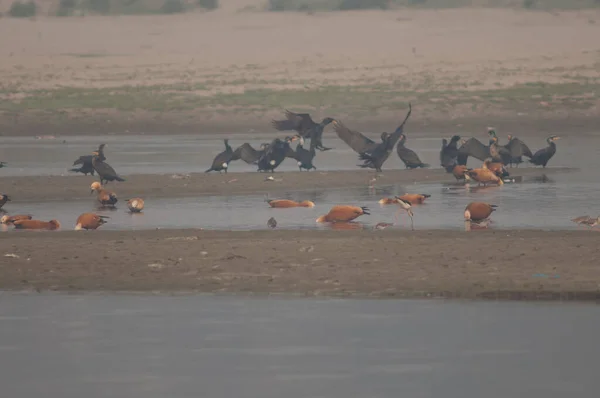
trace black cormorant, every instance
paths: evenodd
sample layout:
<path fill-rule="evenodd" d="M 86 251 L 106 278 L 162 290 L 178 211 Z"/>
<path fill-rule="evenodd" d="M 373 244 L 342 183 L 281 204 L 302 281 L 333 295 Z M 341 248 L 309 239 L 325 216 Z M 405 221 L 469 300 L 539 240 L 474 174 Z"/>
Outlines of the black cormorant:
<path fill-rule="evenodd" d="M 232 159 L 234 153 L 231 147 L 228 143 L 228 139 L 224 139 L 225 149 L 224 151 L 215 156 L 211 167 L 204 172 L 216 171 L 220 172 L 224 170 L 227 173 L 228 164 Z"/>
<path fill-rule="evenodd" d="M 425 168 L 429 167 L 429 164 L 423 163 L 418 156 L 414 151 L 410 149 L 405 147 L 406 135 L 401 133 L 397 147 L 397 151 L 398 155 L 405 165 L 407 169 L 421 168 Z"/>
<path fill-rule="evenodd" d="M 335 119 L 328 117 L 325 118 L 319 123 L 314 122 L 308 113 L 295 113 L 285 109 L 286 120 L 273 120 L 271 123 L 273 127 L 280 131 L 284 131 L 293 130 L 299 133 L 300 136 L 306 139 L 311 139 L 311 141 L 315 140 L 315 148 L 324 151 L 331 149 L 332 148 L 327 148 L 322 145 L 322 136 L 324 128 Z"/>
<path fill-rule="evenodd" d="M 545 168 L 549 160 L 553 157 L 556 152 L 556 146 L 555 141 L 561 138 L 557 136 L 553 135 L 546 139 L 549 146 L 545 148 L 541 149 L 534 153 L 529 162 L 535 165 L 540 165 Z"/>

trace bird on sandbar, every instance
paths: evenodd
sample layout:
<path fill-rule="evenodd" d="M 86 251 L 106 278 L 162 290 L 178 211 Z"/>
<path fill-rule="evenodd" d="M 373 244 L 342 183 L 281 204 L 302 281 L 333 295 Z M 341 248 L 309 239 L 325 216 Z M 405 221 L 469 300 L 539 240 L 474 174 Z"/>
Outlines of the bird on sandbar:
<path fill-rule="evenodd" d="M 119 200 L 114 192 L 105 190 L 100 183 L 96 181 L 91 184 L 91 193 L 97 193 L 97 199 L 100 204 L 104 207 L 109 206 L 114 207 Z"/>
<path fill-rule="evenodd" d="M 273 208 L 286 208 L 303 207 L 312 208 L 316 205 L 311 201 L 307 200 L 299 202 L 291 200 L 283 199 L 277 199 L 271 200 L 265 199 L 269 206 Z"/>
<path fill-rule="evenodd" d="M 487 158 L 484 162 L 482 166 L 482 167 L 491 171 L 497 176 L 501 178 L 507 177 L 511 175 L 509 173 L 506 169 L 503 163 L 499 162 L 493 162 L 491 158 Z"/>
<path fill-rule="evenodd" d="M 482 167 L 483 168 L 478 168 L 467 171 L 467 175 L 473 180 L 477 182 L 480 186 L 482 183 L 485 187 L 487 184 L 491 184 L 504 185 L 503 179 L 490 170 Z"/>
<path fill-rule="evenodd" d="M 328 213 L 317 218 L 316 223 L 340 223 L 352 221 L 360 216 L 365 215 L 370 215 L 368 207 L 362 207 L 346 205 L 337 205 L 332 207 Z"/>
<path fill-rule="evenodd" d="M 92 163 L 94 155 L 83 155 L 74 161 L 72 166 L 81 165 L 81 168 L 72 168 L 68 171 L 82 173 L 85 175 L 90 174 L 94 177 L 94 168 Z M 100 144 L 97 151 L 101 161 L 107 160 L 104 154 L 104 146 L 107 144 Z"/>
<path fill-rule="evenodd" d="M 273 229 L 276 228 L 277 224 L 277 222 L 274 217 L 272 217 L 267 221 L 267 225 L 271 228 Z"/>
<path fill-rule="evenodd" d="M 470 231 L 471 227 L 471 224 L 480 225 L 485 224 L 486 226 L 490 216 L 495 210 L 496 212 L 497 205 L 490 204 L 485 202 L 470 202 L 466 207 L 464 213 L 465 227 L 466 231 Z"/>
<path fill-rule="evenodd" d="M 234 152 L 232 148 L 229 144 L 229 140 L 224 138 L 225 150 L 217 155 L 216 155 L 210 168 L 205 171 L 205 173 L 212 171 L 216 171 L 220 172 L 224 170 L 227 174 L 228 165 L 233 158 Z"/>
<path fill-rule="evenodd" d="M 599 225 L 600 225 L 600 216 L 599 216 L 595 218 L 588 216 L 581 216 L 575 218 L 571 220 L 580 226 L 586 227 L 586 226 L 590 228 L 591 229 Z"/>
<path fill-rule="evenodd" d="M 430 165 L 422 162 L 418 156 L 414 151 L 410 149 L 405 146 L 406 138 L 406 134 L 401 134 L 399 141 L 396 148 L 399 157 L 405 165 L 406 169 L 425 168 L 431 167 Z"/>
<path fill-rule="evenodd" d="M 142 198 L 136 197 L 137 198 L 132 198 L 128 200 L 127 201 L 127 206 L 130 212 L 133 213 L 140 213 L 144 208 L 144 201 Z"/>
<path fill-rule="evenodd" d="M 457 165 L 453 167 L 452 172 L 457 181 L 461 181 L 461 180 L 465 182 L 469 181 L 471 179 L 467 173 L 467 172 L 472 170 L 472 168 L 469 168 L 465 165 Z"/>
<path fill-rule="evenodd" d="M 47 222 L 45 221 L 29 219 L 23 219 L 21 220 L 17 220 L 13 222 L 15 229 L 40 230 L 55 230 L 59 229 L 61 225 L 60 225 L 59 221 L 55 220 L 51 220 Z"/>
<path fill-rule="evenodd" d="M 117 181 L 122 182 L 126 180 L 119 176 L 113 168 L 107 163 L 102 160 L 103 156 L 100 156 L 100 152 L 94 150 L 93 154 L 92 163 L 94 169 L 100 178 L 100 183 L 103 184 L 107 183 L 110 181 Z"/>
<path fill-rule="evenodd" d="M 81 229 L 90 230 L 94 230 L 107 222 L 108 216 L 103 216 L 93 213 L 83 213 L 78 217 L 76 221 L 75 230 L 83 230 Z"/>
<path fill-rule="evenodd" d="M 540 165 L 545 168 L 549 160 L 553 157 L 556 152 L 556 146 L 555 141 L 560 140 L 560 136 L 553 135 L 547 138 L 548 147 L 540 149 L 541 150 L 536 151 L 533 155 L 529 160 L 529 162 L 535 165 L 540 166 Z"/>
<path fill-rule="evenodd" d="M 31 220 L 33 216 L 29 215 L 15 215 L 11 216 L 5 215 L 0 218 L 0 223 L 3 224 L 11 224 L 18 220 Z"/>

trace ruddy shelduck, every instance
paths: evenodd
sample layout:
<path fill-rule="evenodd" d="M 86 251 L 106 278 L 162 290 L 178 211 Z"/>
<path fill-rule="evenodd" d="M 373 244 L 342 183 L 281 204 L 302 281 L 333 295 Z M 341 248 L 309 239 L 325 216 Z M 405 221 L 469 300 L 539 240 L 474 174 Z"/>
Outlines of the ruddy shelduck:
<path fill-rule="evenodd" d="M 127 201 L 127 206 L 130 212 L 134 213 L 138 213 L 142 211 L 144 208 L 144 201 L 142 198 L 136 197 L 137 198 L 132 198 Z"/>
<path fill-rule="evenodd" d="M 15 215 L 11 216 L 5 215 L 0 218 L 0 223 L 5 224 L 11 224 L 16 221 L 19 220 L 31 220 L 33 216 L 29 215 Z"/>
<path fill-rule="evenodd" d="M 59 229 L 61 225 L 60 225 L 59 221 L 55 220 L 46 221 L 34 220 L 29 220 L 26 219 L 22 220 L 17 220 L 13 222 L 15 229 L 40 230 L 55 230 Z"/>
<path fill-rule="evenodd" d="M 465 226 L 467 232 L 471 227 L 471 223 L 478 224 L 486 224 L 487 227 L 487 221 L 491 215 L 496 209 L 498 205 L 495 205 L 483 202 L 470 202 L 466 207 L 464 212 Z"/>
<path fill-rule="evenodd" d="M 91 184 L 91 193 L 97 192 L 97 199 L 99 203 L 103 206 L 113 206 L 119 201 L 115 193 L 110 191 L 105 190 L 100 183 L 96 181 Z"/>
<path fill-rule="evenodd" d="M 504 184 L 503 179 L 499 177 L 492 171 L 486 168 L 479 168 L 468 171 L 467 174 L 468 176 L 479 184 L 483 184 L 485 186 L 488 184 L 495 184 L 502 185 Z"/>
<path fill-rule="evenodd" d="M 110 217 L 98 215 L 94 213 L 83 213 L 78 217 L 76 221 L 75 230 L 83 230 L 81 229 L 90 230 L 94 230 L 107 222 L 106 219 Z"/>
<path fill-rule="evenodd" d="M 286 208 L 303 207 L 312 208 L 316 205 L 311 201 L 307 200 L 299 202 L 291 200 L 283 199 L 278 199 L 274 200 L 268 200 L 267 202 L 271 208 Z"/>
<path fill-rule="evenodd" d="M 487 158 L 484 162 L 482 167 L 491 171 L 497 176 L 501 178 L 504 177 L 509 176 L 509 173 L 501 162 L 493 162 L 491 158 Z"/>
<path fill-rule="evenodd" d="M 458 181 L 462 180 L 466 182 L 466 181 L 470 180 L 470 178 L 467 172 L 473 170 L 465 165 L 455 165 L 452 171 L 453 176 L 457 179 L 456 180 Z"/>
<path fill-rule="evenodd" d="M 593 228 L 599 225 L 600 225 L 600 216 L 599 216 L 595 218 L 588 216 L 581 216 L 575 218 L 571 220 L 580 226 L 586 226 L 590 228 Z"/>
<path fill-rule="evenodd" d="M 344 205 L 336 205 L 325 215 L 321 216 L 317 218 L 316 222 L 321 223 L 326 223 L 347 222 L 351 221 L 362 215 L 370 215 L 368 207 L 363 207 Z"/>

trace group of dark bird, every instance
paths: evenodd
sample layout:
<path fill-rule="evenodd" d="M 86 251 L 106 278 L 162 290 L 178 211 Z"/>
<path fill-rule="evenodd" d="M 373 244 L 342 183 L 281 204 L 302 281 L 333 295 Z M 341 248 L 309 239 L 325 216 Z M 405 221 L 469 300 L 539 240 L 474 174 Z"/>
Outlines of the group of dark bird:
<path fill-rule="evenodd" d="M 378 143 L 360 132 L 349 128 L 339 120 L 327 116 L 319 123 L 315 122 L 308 113 L 296 113 L 285 110 L 286 120 L 272 120 L 271 125 L 279 131 L 296 131 L 295 135 L 275 139 L 269 143 L 262 143 L 258 149 L 253 148 L 248 142 L 234 149 L 229 144 L 229 139 L 224 139 L 225 149 L 215 157 L 210 168 L 205 171 L 227 172 L 231 162 L 241 159 L 247 163 L 256 165 L 259 172 L 273 172 L 287 157 L 296 160 L 300 171 L 317 169 L 313 163 L 316 155 L 316 150 L 325 151 L 332 149 L 323 145 L 322 137 L 324 128 L 331 124 L 339 138 L 358 154 L 361 168 L 372 168 L 379 172 L 395 147 L 398 155 L 407 169 L 426 168 L 431 165 L 423 162 L 414 151 L 406 147 L 407 136 L 404 132 L 404 127 L 411 114 L 412 108 L 411 103 L 403 122 L 391 133 L 383 132 Z M 490 138 L 487 146 L 476 138 L 461 141 L 461 136 L 455 135 L 448 141 L 444 138 L 440 155 L 441 166 L 449 173 L 453 173 L 455 166 L 466 166 L 469 156 L 484 161 L 489 159 L 511 167 L 523 163 L 523 157 L 528 157 L 531 164 L 545 167 L 556 151 L 557 136 L 550 136 L 547 141 L 549 146 L 533 153 L 525 143 L 516 137 L 509 135 L 507 145 L 500 145 L 494 129 L 487 129 Z M 305 148 L 305 140 L 310 140 L 309 150 Z M 299 141 L 295 149 L 291 146 L 294 141 Z"/>
<path fill-rule="evenodd" d="M 100 144 L 98 150 L 91 153 L 91 155 L 83 155 L 74 161 L 73 166 L 81 165 L 77 168 L 71 168 L 70 171 L 82 173 L 85 175 L 91 174 L 93 176 L 97 173 L 100 179 L 100 184 L 105 184 L 111 181 L 117 181 L 122 182 L 126 180 L 119 176 L 116 172 L 109 164 L 105 162 L 106 159 L 104 151 L 105 144 Z"/>

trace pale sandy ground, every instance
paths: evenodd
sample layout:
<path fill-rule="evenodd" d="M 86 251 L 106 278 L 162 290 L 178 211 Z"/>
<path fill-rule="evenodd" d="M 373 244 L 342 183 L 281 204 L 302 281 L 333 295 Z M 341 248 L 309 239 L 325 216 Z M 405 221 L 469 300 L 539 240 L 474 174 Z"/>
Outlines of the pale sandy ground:
<path fill-rule="evenodd" d="M 31 95 L 45 96 L 47 92 L 32 92 L 37 89 L 50 90 L 61 88 L 120 88 L 124 85 L 161 86 L 160 93 L 171 90 L 213 99 L 210 107 L 168 112 L 146 109 L 124 112 L 108 109 L 62 109 L 57 101 L 56 109 L 39 111 L 20 109 L 0 114 L 1 134 L 39 134 L 43 131 L 73 133 L 117 131 L 193 132 L 259 129 L 269 130 L 268 120 L 279 115 L 283 108 L 309 110 L 322 118 L 329 111 L 360 129 L 375 124 L 386 125 L 397 118 L 408 100 L 420 93 L 446 93 L 443 99 L 429 98 L 416 104 L 412 122 L 414 127 L 456 129 L 455 125 L 503 121 L 526 125 L 535 131 L 537 122 L 545 127 L 560 124 L 582 129 L 598 120 L 599 101 L 595 92 L 565 93 L 557 92 L 551 101 L 531 99 L 536 107 L 529 109 L 512 108 L 478 98 L 478 91 L 505 88 L 524 83 L 597 83 L 600 73 L 600 10 L 545 13 L 506 9 L 395 10 L 313 14 L 250 12 L 244 10 L 262 3 L 248 0 L 233 0 L 215 12 L 174 15 L 62 18 L 38 18 L 34 21 L 3 18 L 0 25 L 0 94 L 5 100 L 16 101 Z M 326 86 L 366 86 L 371 90 L 397 92 L 398 96 L 379 101 L 372 97 L 363 104 L 344 105 L 343 94 L 338 96 L 335 104 L 323 103 L 318 96 L 287 96 L 270 98 L 267 104 L 242 105 L 223 99 L 222 94 L 241 94 L 253 89 L 314 89 Z M 451 101 L 454 90 L 473 91 L 468 101 L 442 105 Z M 571 97 L 588 102 L 585 108 L 564 105 Z"/>
<path fill-rule="evenodd" d="M 279 293 L 307 295 L 393 297 L 452 297 L 456 298 L 600 300 L 600 278 L 598 232 L 582 231 L 543 232 L 539 231 L 475 231 L 471 232 L 374 230 L 354 231 L 262 231 L 240 232 L 185 230 L 157 231 L 105 231 L 35 232 L 11 233 L 0 238 L 0 255 L 11 254 L 0 261 L 0 289 L 21 290 L 181 292 L 242 293 L 260 294 Z"/>

